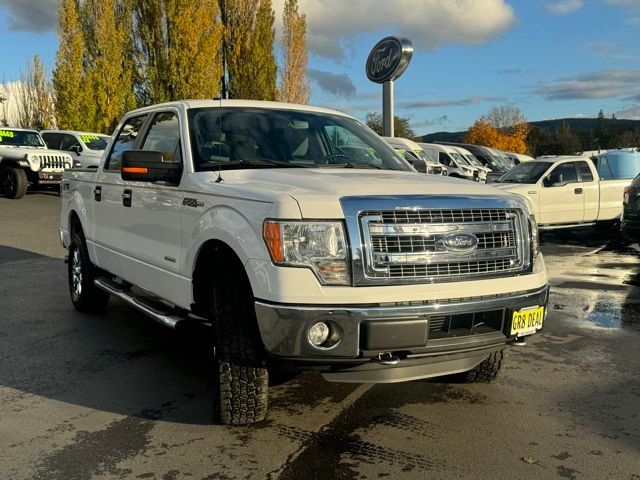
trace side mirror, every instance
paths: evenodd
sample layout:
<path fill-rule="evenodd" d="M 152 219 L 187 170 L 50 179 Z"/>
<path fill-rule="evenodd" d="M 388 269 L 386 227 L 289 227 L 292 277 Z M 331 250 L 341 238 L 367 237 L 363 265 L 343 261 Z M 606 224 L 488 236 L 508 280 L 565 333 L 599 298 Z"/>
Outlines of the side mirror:
<path fill-rule="evenodd" d="M 77 155 L 80 155 L 80 153 L 83 150 L 81 146 L 77 144 L 76 144 L 69 147 L 69 151 L 73 152 Z"/>
<path fill-rule="evenodd" d="M 182 174 L 182 164 L 178 162 L 165 162 L 162 153 L 158 151 L 138 150 L 126 150 L 122 154 L 121 179 L 128 181 L 159 182 L 164 182 L 171 185 L 178 185 Z"/>

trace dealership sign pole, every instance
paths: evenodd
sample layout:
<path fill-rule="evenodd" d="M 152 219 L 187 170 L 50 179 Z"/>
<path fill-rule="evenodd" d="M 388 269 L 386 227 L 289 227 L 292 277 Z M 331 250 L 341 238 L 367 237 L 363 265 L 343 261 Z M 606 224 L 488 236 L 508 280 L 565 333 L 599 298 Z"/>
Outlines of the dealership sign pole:
<path fill-rule="evenodd" d="M 412 57 L 413 49 L 411 42 L 408 39 L 400 37 L 390 36 L 382 39 L 374 46 L 369 55 L 366 64 L 366 73 L 369 80 L 375 83 L 383 84 L 383 136 L 394 137 L 394 80 L 400 77 L 407 67 Z"/>

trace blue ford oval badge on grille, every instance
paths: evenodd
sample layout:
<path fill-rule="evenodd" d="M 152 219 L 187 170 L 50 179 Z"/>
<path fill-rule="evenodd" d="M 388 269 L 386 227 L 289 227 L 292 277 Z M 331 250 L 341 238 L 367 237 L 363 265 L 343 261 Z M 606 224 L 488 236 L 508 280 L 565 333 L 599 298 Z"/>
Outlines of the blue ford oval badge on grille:
<path fill-rule="evenodd" d="M 462 253 L 469 253 L 477 249 L 479 241 L 475 235 L 463 233 L 453 233 L 444 236 L 442 240 L 446 249 L 453 252 Z"/>

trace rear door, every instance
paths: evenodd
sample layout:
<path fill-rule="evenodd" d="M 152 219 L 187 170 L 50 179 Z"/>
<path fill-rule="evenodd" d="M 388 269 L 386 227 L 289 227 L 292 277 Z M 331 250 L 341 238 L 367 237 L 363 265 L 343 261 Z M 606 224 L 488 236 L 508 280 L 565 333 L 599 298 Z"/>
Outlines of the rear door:
<path fill-rule="evenodd" d="M 180 270 L 182 194 L 177 186 L 157 182 L 127 181 L 124 186 L 125 198 L 130 198 L 123 206 L 122 231 L 124 246 L 129 257 L 124 267 L 124 277 L 129 281 L 162 297 L 170 300 L 174 299 L 176 281 Z M 182 162 L 179 115 L 177 110 L 168 110 L 154 113 L 138 147 L 143 150 L 161 151 L 164 162 Z"/>
<path fill-rule="evenodd" d="M 540 190 L 540 224 L 582 223 L 584 216 L 584 197 L 583 184 L 579 182 L 575 162 L 567 162 L 556 165 L 541 181 Z"/>

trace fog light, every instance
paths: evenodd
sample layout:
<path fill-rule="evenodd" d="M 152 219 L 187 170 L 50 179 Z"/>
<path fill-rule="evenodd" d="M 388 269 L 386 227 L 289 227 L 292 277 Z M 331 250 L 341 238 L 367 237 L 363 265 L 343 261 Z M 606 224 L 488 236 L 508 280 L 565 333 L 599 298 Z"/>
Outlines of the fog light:
<path fill-rule="evenodd" d="M 326 323 L 322 322 L 318 322 L 311 327 L 308 332 L 308 339 L 311 344 L 317 347 L 321 346 L 326 342 L 329 337 L 330 333 L 330 328 Z"/>

